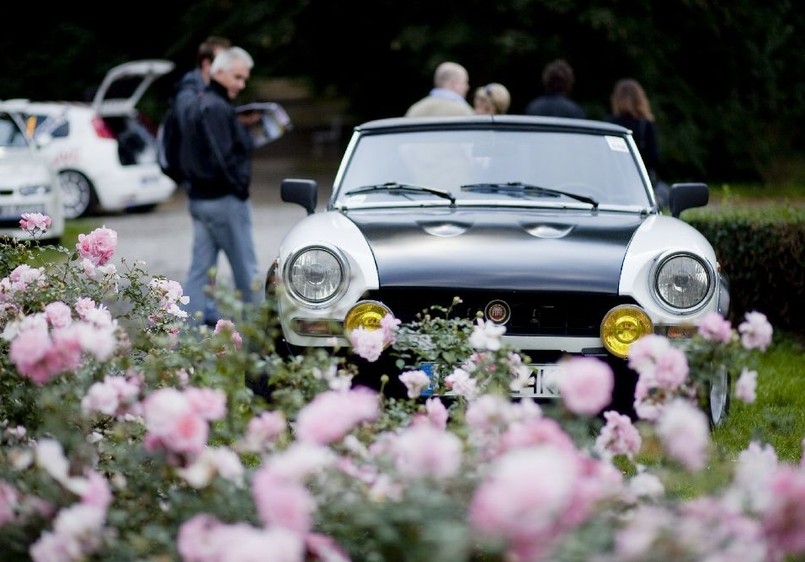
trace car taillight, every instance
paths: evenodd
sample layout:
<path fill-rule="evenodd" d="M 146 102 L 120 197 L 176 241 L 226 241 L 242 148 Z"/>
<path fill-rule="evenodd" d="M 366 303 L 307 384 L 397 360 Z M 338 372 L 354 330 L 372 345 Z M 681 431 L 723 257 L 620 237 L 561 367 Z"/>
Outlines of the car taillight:
<path fill-rule="evenodd" d="M 115 137 L 112 131 L 101 117 L 96 115 L 92 119 L 92 125 L 94 130 L 96 134 L 99 138 L 103 138 L 114 139 Z"/>

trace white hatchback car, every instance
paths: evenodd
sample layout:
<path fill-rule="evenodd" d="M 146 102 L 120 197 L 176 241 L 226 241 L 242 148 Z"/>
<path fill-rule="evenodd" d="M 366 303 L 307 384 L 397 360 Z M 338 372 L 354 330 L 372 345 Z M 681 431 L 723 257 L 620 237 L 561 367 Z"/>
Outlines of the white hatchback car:
<path fill-rule="evenodd" d="M 136 109 L 136 105 L 153 82 L 171 71 L 175 65 L 168 60 L 150 59 L 129 62 L 115 67 L 108 72 L 91 103 L 71 102 L 38 102 L 26 100 L 13 100 L 26 121 L 29 133 L 36 137 L 45 135 L 50 138 L 42 150 L 61 180 L 65 218 L 72 219 L 94 212 L 148 212 L 171 197 L 176 189 L 176 183 L 162 172 L 157 161 L 157 148 L 154 128 L 145 121 Z"/>
<path fill-rule="evenodd" d="M 4 102 L 0 102 L 0 236 L 11 236 L 24 239 L 30 236 L 20 228 L 20 220 L 23 213 L 41 213 L 49 216 L 52 222 L 48 231 L 38 239 L 58 244 L 64 232 L 64 218 L 59 180 L 46 162 L 38 147 L 26 135 L 23 120 Z"/>

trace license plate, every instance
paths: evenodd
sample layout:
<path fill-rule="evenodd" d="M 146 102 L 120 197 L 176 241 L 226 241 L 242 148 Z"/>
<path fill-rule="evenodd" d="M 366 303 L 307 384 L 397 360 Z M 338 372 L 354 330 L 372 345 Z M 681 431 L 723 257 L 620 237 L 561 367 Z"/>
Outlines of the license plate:
<path fill-rule="evenodd" d="M 519 398 L 529 398 L 552 399 L 559 398 L 558 380 L 561 373 L 561 367 L 556 364 L 530 364 L 531 375 L 527 383 L 521 390 L 512 392 L 512 397 Z M 419 368 L 423 371 L 433 380 L 434 365 L 431 363 L 420 364 Z M 422 391 L 421 396 L 427 397 L 433 395 L 434 390 L 433 383 L 429 387 Z M 447 392 L 446 395 L 453 395 L 453 392 Z"/>
<path fill-rule="evenodd" d="M 560 394 L 558 387 L 559 377 L 561 374 L 561 366 L 554 364 L 533 364 L 529 366 L 532 372 L 527 384 L 519 391 L 515 391 L 511 394 L 516 397 L 547 398 L 559 398 Z"/>
<path fill-rule="evenodd" d="M 43 213 L 45 209 L 43 204 L 30 204 L 28 205 L 4 205 L 0 206 L 0 219 L 5 220 L 11 220 L 20 219 L 23 213 Z"/>

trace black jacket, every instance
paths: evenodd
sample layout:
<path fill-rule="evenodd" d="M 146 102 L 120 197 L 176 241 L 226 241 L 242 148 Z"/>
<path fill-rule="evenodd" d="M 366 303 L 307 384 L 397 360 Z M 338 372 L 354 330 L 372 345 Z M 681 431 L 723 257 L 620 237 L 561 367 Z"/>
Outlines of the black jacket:
<path fill-rule="evenodd" d="M 625 115 L 610 116 L 608 120 L 614 123 L 632 130 L 634 138 L 648 172 L 649 172 L 653 183 L 657 180 L 657 171 L 659 164 L 659 152 L 656 127 L 654 122 L 647 119 L 641 119 L 635 118 Z"/>
<path fill-rule="evenodd" d="M 537 115 L 561 117 L 584 119 L 586 114 L 582 107 L 572 100 L 563 95 L 555 93 L 548 93 L 531 101 L 526 108 L 525 113 L 529 115 Z"/>
<path fill-rule="evenodd" d="M 187 179 L 189 186 L 188 196 L 192 198 L 207 199 L 217 198 L 232 194 L 245 201 L 248 197 L 251 178 L 251 158 L 254 145 L 245 126 L 238 121 L 234 107 L 227 95 L 225 88 L 213 79 L 198 97 L 195 103 L 188 103 L 181 118 L 183 125 L 180 159 L 183 177 Z"/>

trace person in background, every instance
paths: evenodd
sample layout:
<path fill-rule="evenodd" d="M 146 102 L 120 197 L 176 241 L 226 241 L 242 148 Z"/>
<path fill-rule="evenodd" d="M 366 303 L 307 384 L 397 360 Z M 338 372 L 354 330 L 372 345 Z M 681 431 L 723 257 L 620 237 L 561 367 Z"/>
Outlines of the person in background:
<path fill-rule="evenodd" d="M 538 115 L 584 119 L 587 115 L 582 107 L 569 97 L 575 83 L 575 74 L 569 63 L 562 59 L 556 59 L 545 66 L 542 75 L 542 82 L 544 89 L 544 94 L 534 99 L 527 105 L 525 113 L 529 115 Z"/>
<path fill-rule="evenodd" d="M 667 185 L 659 181 L 657 174 L 657 170 L 659 163 L 659 151 L 655 121 L 648 98 L 642 86 L 637 80 L 630 78 L 624 78 L 616 82 L 610 98 L 611 114 L 607 120 L 632 130 L 634 139 L 648 172 L 658 200 L 661 206 L 667 206 Z"/>
<path fill-rule="evenodd" d="M 182 113 L 186 125 L 183 129 L 180 160 L 188 185 L 188 203 L 193 225 L 193 244 L 190 268 L 184 289 L 190 300 L 185 308 L 194 323 L 213 325 L 219 319 L 206 317 L 205 311 L 209 311 L 207 290 L 213 284 L 218 255 L 223 250 L 232 269 L 235 287 L 244 303 L 257 303 L 263 299 L 252 231 L 252 211 L 249 190 L 252 172 L 251 160 L 254 144 L 245 125 L 237 117 L 233 101 L 246 86 L 254 63 L 249 53 L 237 46 L 221 50 L 210 66 L 210 83 Z"/>
<path fill-rule="evenodd" d="M 469 79 L 467 70 L 460 64 L 448 61 L 440 64 L 436 69 L 434 75 L 434 87 L 429 94 L 409 107 L 405 114 L 406 117 L 449 116 L 474 115 L 474 109 L 467 101 L 466 96 L 469 90 Z"/>
<path fill-rule="evenodd" d="M 506 114 L 511 104 L 511 97 L 508 89 L 500 83 L 490 83 L 482 87 L 477 88 L 474 92 L 473 99 L 473 105 L 476 114 L 494 115 L 497 114 Z"/>
<path fill-rule="evenodd" d="M 178 183 L 182 183 L 181 167 L 178 154 L 183 126 L 181 116 L 188 103 L 201 93 L 210 82 L 210 67 L 215 56 L 224 49 L 231 46 L 230 40 L 221 36 L 208 36 L 198 47 L 196 57 L 196 67 L 186 72 L 178 82 L 168 109 L 158 131 L 159 161 L 163 171 Z"/>

